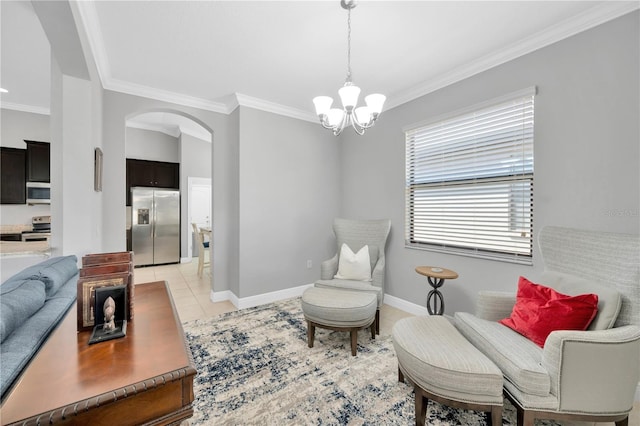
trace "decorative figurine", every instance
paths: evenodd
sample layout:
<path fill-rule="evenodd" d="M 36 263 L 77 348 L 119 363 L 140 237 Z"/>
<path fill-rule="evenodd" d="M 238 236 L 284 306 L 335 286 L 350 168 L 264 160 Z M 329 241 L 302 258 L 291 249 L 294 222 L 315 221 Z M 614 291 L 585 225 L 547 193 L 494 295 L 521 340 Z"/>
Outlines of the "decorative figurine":
<path fill-rule="evenodd" d="M 115 315 L 116 305 L 114 300 L 110 295 L 105 301 L 103 306 L 104 318 L 105 324 L 104 322 L 103 330 L 110 333 L 114 332 L 116 328 L 115 323 Z"/>

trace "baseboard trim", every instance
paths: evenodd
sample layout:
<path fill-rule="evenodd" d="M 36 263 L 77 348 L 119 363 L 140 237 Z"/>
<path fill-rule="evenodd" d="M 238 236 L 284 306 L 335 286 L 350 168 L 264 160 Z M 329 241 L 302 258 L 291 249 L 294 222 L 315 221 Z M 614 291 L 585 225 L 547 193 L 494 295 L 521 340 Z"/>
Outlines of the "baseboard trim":
<path fill-rule="evenodd" d="M 640 402 L 640 384 L 639 382 L 636 388 L 635 399 L 633 400 L 637 403 L 638 402 Z"/>
<path fill-rule="evenodd" d="M 295 287 L 243 298 L 239 298 L 230 290 L 214 292 L 212 289 L 210 297 L 212 302 L 217 302 L 229 300 L 237 309 L 243 309 L 270 303 L 301 296 L 306 289 L 313 286 L 313 284 L 308 284 Z"/>
<path fill-rule="evenodd" d="M 231 301 L 233 305 L 237 307 L 238 298 L 234 293 L 229 290 L 221 291 L 217 291 L 211 290 L 210 295 L 210 300 L 213 302 Z"/>
<path fill-rule="evenodd" d="M 396 308 L 417 316 L 425 315 L 429 315 L 427 308 L 424 306 L 418 305 L 388 294 L 385 294 L 384 299 L 384 303 Z"/>
<path fill-rule="evenodd" d="M 192 258 L 187 257 L 183 257 L 181 258 L 180 259 L 180 263 L 191 263 L 193 261 Z"/>

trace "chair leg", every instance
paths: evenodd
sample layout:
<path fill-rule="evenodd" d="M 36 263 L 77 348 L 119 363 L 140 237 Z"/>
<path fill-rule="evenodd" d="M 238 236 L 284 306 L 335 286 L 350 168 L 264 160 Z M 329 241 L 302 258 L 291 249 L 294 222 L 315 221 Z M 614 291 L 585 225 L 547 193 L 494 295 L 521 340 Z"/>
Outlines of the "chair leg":
<path fill-rule="evenodd" d="M 628 426 L 628 424 L 629 418 L 627 417 L 623 419 L 615 422 L 616 426 Z"/>
<path fill-rule="evenodd" d="M 417 386 L 414 387 L 415 399 L 415 422 L 416 426 L 421 426 L 425 425 L 427 407 L 428 401 L 423 394 L 421 389 Z"/>
<path fill-rule="evenodd" d="M 376 311 L 375 322 L 376 334 L 380 335 L 380 312 L 379 307 Z"/>
<path fill-rule="evenodd" d="M 490 413 L 487 413 L 487 425 L 490 426 L 501 426 L 502 424 L 502 407 L 498 406 L 493 406 Z"/>
<path fill-rule="evenodd" d="M 401 383 L 405 382 L 404 381 L 404 376 L 399 366 L 398 367 L 398 381 Z"/>
<path fill-rule="evenodd" d="M 352 329 L 350 330 L 351 344 L 351 352 L 352 356 L 356 356 L 357 350 L 357 329 Z"/>
<path fill-rule="evenodd" d="M 315 330 L 315 326 L 311 321 L 307 321 L 307 327 L 308 347 L 312 348 L 314 344 Z"/>
<path fill-rule="evenodd" d="M 201 277 L 202 277 L 204 262 L 204 254 L 202 248 L 199 252 L 198 267 L 198 276 Z"/>
<path fill-rule="evenodd" d="M 526 410 L 522 410 L 518 408 L 517 411 L 517 425 L 520 426 L 534 426 L 535 418 L 535 417 L 531 412 Z"/>

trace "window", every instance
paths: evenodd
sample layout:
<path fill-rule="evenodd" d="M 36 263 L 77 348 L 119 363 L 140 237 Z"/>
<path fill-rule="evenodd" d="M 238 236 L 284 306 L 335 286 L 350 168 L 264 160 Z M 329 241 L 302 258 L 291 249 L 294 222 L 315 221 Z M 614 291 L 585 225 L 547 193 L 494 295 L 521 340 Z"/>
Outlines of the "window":
<path fill-rule="evenodd" d="M 532 255 L 533 180 L 534 174 L 533 141 L 534 105 L 535 88 L 530 88 L 435 121 L 406 130 L 406 243 L 408 247 L 422 248 L 451 253 L 530 264 Z"/>

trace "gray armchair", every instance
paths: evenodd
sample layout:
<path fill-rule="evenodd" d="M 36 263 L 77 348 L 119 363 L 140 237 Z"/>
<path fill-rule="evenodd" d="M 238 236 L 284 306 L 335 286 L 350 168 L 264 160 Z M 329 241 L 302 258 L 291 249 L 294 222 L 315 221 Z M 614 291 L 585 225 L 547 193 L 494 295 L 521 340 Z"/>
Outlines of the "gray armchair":
<path fill-rule="evenodd" d="M 379 311 L 384 299 L 385 259 L 385 250 L 386 242 L 390 229 L 390 220 L 354 220 L 335 218 L 333 228 L 337 243 L 337 253 L 330 259 L 321 263 L 321 279 L 315 282 L 315 287 L 321 287 L 357 291 L 363 291 L 376 294 L 378 303 L 378 309 L 376 313 L 376 333 L 379 334 Z M 372 282 L 340 279 L 334 278 L 338 270 L 340 249 L 344 242 L 355 252 L 368 244 L 371 263 Z"/>
<path fill-rule="evenodd" d="M 482 292 L 479 296 L 477 314 L 455 313 L 456 325 L 465 337 L 489 357 L 503 371 L 505 396 L 516 406 L 519 426 L 533 426 L 535 419 L 549 419 L 597 422 L 615 422 L 617 426 L 627 426 L 640 374 L 640 240 L 637 235 L 615 234 L 547 226 L 541 230 L 538 240 L 545 267 L 540 283 L 554 288 L 561 293 L 573 295 L 593 292 L 599 295 L 598 313 L 587 331 L 552 331 L 542 348 L 496 321 L 509 316 L 516 299 L 514 295 L 497 292 Z"/>

